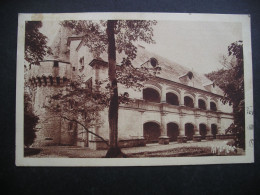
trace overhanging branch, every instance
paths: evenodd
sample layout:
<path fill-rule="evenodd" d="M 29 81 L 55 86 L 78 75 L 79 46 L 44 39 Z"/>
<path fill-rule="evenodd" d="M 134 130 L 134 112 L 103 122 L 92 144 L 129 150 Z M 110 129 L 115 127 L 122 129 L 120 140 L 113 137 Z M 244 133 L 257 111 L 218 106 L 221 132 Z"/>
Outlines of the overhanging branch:
<path fill-rule="evenodd" d="M 74 119 L 70 119 L 64 116 L 60 115 L 60 117 L 66 120 L 75 122 L 83 127 L 88 133 L 92 134 L 97 137 L 101 139 L 102 141 L 106 143 L 107 146 L 109 146 L 108 142 L 102 137 L 95 133 L 89 130 L 88 129 L 85 125 L 78 121 Z"/>
<path fill-rule="evenodd" d="M 108 142 L 102 137 L 95 133 L 89 130 L 88 129 L 85 125 L 78 121 L 74 119 L 71 119 L 65 116 L 61 115 L 57 116 L 53 116 L 55 117 L 59 117 L 69 121 L 75 122 L 80 125 L 89 133 L 99 138 L 104 142 L 105 142 L 107 146 L 109 146 Z M 45 121 L 46 121 L 51 118 L 52 118 L 54 117 L 50 117 L 44 120 Z"/>

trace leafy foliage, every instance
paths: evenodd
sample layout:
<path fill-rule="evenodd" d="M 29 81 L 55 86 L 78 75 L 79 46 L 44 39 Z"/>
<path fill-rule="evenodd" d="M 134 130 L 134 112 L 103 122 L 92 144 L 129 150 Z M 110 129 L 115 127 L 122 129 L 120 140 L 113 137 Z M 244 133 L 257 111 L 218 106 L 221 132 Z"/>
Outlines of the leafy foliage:
<path fill-rule="evenodd" d="M 40 32 L 39 29 L 40 28 L 42 27 L 42 22 L 40 21 L 26 21 L 25 24 L 25 60 L 30 64 L 39 65 L 39 61 L 43 60 L 43 59 L 46 54 L 50 54 L 52 53 L 50 47 L 47 46 L 47 37 Z"/>
<path fill-rule="evenodd" d="M 35 131 L 36 133 L 36 129 L 35 129 L 39 119 L 39 117 L 35 115 L 32 111 L 31 102 L 30 96 L 29 95 L 25 93 L 24 98 L 24 144 L 27 148 L 28 147 L 33 144 L 34 141 L 36 137 Z"/>
<path fill-rule="evenodd" d="M 87 127 L 91 127 L 96 124 L 92 124 L 98 117 L 98 111 L 103 110 L 103 108 L 107 106 L 108 97 L 108 93 L 100 91 L 87 87 L 86 88 L 87 82 L 83 81 L 82 77 L 75 81 L 71 82 L 67 85 L 65 90 L 61 88 L 58 93 L 50 97 L 49 105 L 47 107 L 51 109 L 56 112 L 62 112 L 63 115 L 69 118 L 78 118 L 83 121 Z"/>
<path fill-rule="evenodd" d="M 125 53 L 127 57 L 131 60 L 135 59 L 137 50 L 137 48 L 134 44 L 134 42 L 139 41 L 143 41 L 147 43 L 154 43 L 156 42 L 152 39 L 153 35 L 153 25 L 156 25 L 158 23 L 155 21 L 143 20 L 116 20 L 115 23 L 114 30 L 116 46 L 117 53 Z M 103 52 L 107 52 L 108 47 L 107 26 L 107 21 L 101 21 L 79 20 L 68 20 L 60 23 L 65 27 L 71 29 L 73 33 L 82 37 L 85 45 L 89 48 L 91 53 L 95 55 L 93 57 L 98 58 Z"/>
<path fill-rule="evenodd" d="M 244 114 L 245 110 L 244 99 L 244 72 L 243 67 L 244 63 L 243 58 L 243 41 L 237 41 L 228 46 L 228 56 L 224 56 L 224 60 L 222 64 L 226 67 L 226 69 L 222 69 L 218 71 L 215 71 L 206 75 L 210 79 L 216 83 L 224 92 L 223 103 L 228 103 L 233 106 L 234 118 L 234 124 L 227 130 L 233 133 L 237 134 L 238 140 L 240 146 L 244 147 L 245 135 L 245 118 Z"/>
<path fill-rule="evenodd" d="M 95 81 L 94 90 L 86 91 L 83 80 L 79 81 L 76 86 L 81 86 L 78 88 L 72 88 L 72 90 L 67 92 L 65 96 L 59 97 L 63 114 L 64 113 L 69 111 L 66 107 L 67 98 L 71 98 L 78 106 L 71 112 L 69 117 L 77 116 L 75 120 L 84 119 L 85 125 L 89 125 L 93 123 L 93 121 L 97 121 L 97 115 L 104 107 L 109 106 L 109 111 L 110 141 L 110 151 L 108 151 L 109 156 L 117 156 L 121 154 L 120 149 L 117 148 L 118 122 L 118 105 L 121 103 L 129 103 L 131 100 L 127 92 L 118 95 L 118 91 L 117 82 L 129 88 L 129 87 L 140 90 L 143 86 L 144 82 L 153 77 L 160 71 L 160 67 L 158 66 L 151 68 L 143 66 L 139 67 L 135 67 L 131 62 L 136 58 L 137 52 L 136 41 L 143 41 L 147 43 L 154 43 L 153 36 L 153 25 L 156 25 L 157 21 L 131 20 L 121 20 L 99 21 L 87 21 L 83 20 L 76 21 L 74 20 L 60 22 L 62 23 L 60 24 L 70 29 L 74 34 L 82 37 L 83 44 L 89 48 L 89 50 L 98 61 L 101 55 L 106 51 L 108 55 L 108 79 L 101 81 Z M 118 53 L 127 56 L 120 62 L 116 62 L 116 53 Z M 100 88 L 102 84 L 104 88 Z"/>
<path fill-rule="evenodd" d="M 72 81 L 66 86 L 65 91 L 63 87 L 55 94 L 48 97 L 48 104 L 44 105 L 51 111 L 59 114 L 58 116 L 68 121 L 74 122 L 83 127 L 85 131 L 98 137 L 106 142 L 104 138 L 100 136 L 89 130 L 90 128 L 101 125 L 102 121 L 99 112 L 103 110 L 107 107 L 109 99 L 109 94 L 107 90 L 99 91 L 99 82 L 97 87 L 93 89 L 89 86 L 88 82 L 84 81 L 84 76 L 78 78 L 76 81 Z"/>
<path fill-rule="evenodd" d="M 147 67 L 137 67 L 133 66 L 131 62 L 136 58 L 137 50 L 135 43 L 137 41 L 143 41 L 147 43 L 154 43 L 156 42 L 152 39 L 153 35 L 153 25 L 157 25 L 157 21 L 141 20 L 116 20 L 115 23 L 114 30 L 116 51 L 120 54 L 123 53 L 126 55 L 121 62 L 117 62 L 116 71 L 115 70 L 117 81 L 118 82 L 129 88 L 130 87 L 139 89 L 143 87 L 143 82 L 148 80 L 156 75 L 160 70 L 159 65 L 153 68 Z M 86 21 L 81 20 L 77 21 L 73 20 L 69 20 L 61 22 L 61 25 L 70 29 L 73 33 L 82 37 L 84 44 L 89 48 L 91 53 L 95 55 L 93 56 L 98 59 L 103 52 L 107 52 L 108 48 L 107 21 Z"/>

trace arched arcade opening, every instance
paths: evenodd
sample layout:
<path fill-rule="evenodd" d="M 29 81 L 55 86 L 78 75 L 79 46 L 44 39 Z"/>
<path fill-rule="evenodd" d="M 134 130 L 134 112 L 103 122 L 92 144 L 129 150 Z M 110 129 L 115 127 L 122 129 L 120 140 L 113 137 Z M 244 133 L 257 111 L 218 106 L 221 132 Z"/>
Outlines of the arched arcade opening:
<path fill-rule="evenodd" d="M 199 130 L 201 137 L 201 139 L 205 139 L 207 134 L 207 128 L 205 124 L 200 124 L 199 126 Z"/>
<path fill-rule="evenodd" d="M 217 125 L 216 124 L 212 124 L 211 127 L 211 132 L 213 136 L 213 139 L 216 139 L 216 136 L 218 132 L 217 127 Z"/>
<path fill-rule="evenodd" d="M 185 96 L 184 99 L 184 105 L 188 107 L 194 108 L 194 103 L 192 98 L 188 96 Z"/>
<path fill-rule="evenodd" d="M 217 107 L 215 103 L 214 102 L 210 102 L 210 110 L 213 111 L 217 111 Z"/>
<path fill-rule="evenodd" d="M 143 90 L 143 99 L 147 101 L 153 102 L 160 103 L 160 95 L 158 91 L 152 88 L 146 88 L 144 89 Z"/>
<path fill-rule="evenodd" d="M 206 110 L 206 104 L 204 100 L 200 99 L 198 101 L 198 105 L 200 109 L 202 109 Z"/>
<path fill-rule="evenodd" d="M 169 138 L 169 140 L 170 142 L 177 141 L 177 138 L 179 134 L 179 128 L 177 124 L 175 123 L 168 123 L 167 126 L 167 135 Z"/>
<path fill-rule="evenodd" d="M 179 105 L 179 103 L 178 96 L 176 94 L 172 93 L 170 93 L 170 92 L 166 94 L 166 101 L 168 104 L 175 105 Z"/>
<path fill-rule="evenodd" d="M 185 136 L 187 136 L 187 140 L 192 140 L 193 139 L 194 131 L 194 127 L 191 123 L 187 123 L 186 125 L 185 123 Z"/>
<path fill-rule="evenodd" d="M 146 143 L 158 143 L 158 142 L 160 135 L 160 125 L 154 122 L 146 122 L 145 124 L 144 122 L 143 129 L 143 133 L 145 140 L 146 138 Z"/>

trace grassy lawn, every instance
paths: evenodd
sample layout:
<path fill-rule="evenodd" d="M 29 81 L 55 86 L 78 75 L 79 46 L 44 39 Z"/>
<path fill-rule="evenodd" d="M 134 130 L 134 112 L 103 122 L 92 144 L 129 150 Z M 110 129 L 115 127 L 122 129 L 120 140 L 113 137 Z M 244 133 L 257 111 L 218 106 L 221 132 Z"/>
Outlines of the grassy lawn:
<path fill-rule="evenodd" d="M 129 157 L 135 158 L 154 157 L 182 157 L 201 156 L 210 156 L 215 155 L 211 152 L 211 148 L 209 147 L 178 147 L 180 148 L 175 148 L 163 151 L 162 151 L 142 152 L 133 154 L 130 154 Z"/>
<path fill-rule="evenodd" d="M 212 150 L 212 147 L 206 146 L 183 146 L 179 146 L 174 148 L 168 148 L 166 149 L 145 151 L 145 150 L 141 148 L 136 151 L 124 151 L 128 158 L 134 158 L 157 157 L 183 157 L 204 156 L 210 156 L 243 155 L 244 153 L 243 149 L 238 149 L 234 151 L 228 151 L 224 148 L 215 150 Z M 67 146 L 47 146 L 49 147 L 37 148 L 33 148 L 25 149 L 25 157 L 38 158 L 103 158 L 107 151 L 105 150 L 93 150 L 88 148 L 84 148 Z"/>

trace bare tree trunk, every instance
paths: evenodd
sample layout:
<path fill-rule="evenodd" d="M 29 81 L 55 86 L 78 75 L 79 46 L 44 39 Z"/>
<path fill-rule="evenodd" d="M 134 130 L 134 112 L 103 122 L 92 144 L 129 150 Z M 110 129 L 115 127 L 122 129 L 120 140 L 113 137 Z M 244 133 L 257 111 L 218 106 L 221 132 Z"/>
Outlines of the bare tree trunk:
<path fill-rule="evenodd" d="M 110 146 L 107 152 L 106 157 L 110 158 L 113 157 L 121 157 L 122 153 L 119 147 L 118 146 L 118 110 L 119 106 L 118 99 L 118 92 L 116 74 L 116 53 L 115 38 L 114 29 L 116 22 L 115 20 L 108 20 L 107 24 L 108 46 L 108 72 L 109 80 L 111 88 L 110 101 L 108 118 L 109 122 L 109 144 Z"/>

